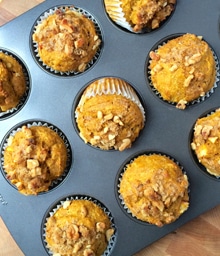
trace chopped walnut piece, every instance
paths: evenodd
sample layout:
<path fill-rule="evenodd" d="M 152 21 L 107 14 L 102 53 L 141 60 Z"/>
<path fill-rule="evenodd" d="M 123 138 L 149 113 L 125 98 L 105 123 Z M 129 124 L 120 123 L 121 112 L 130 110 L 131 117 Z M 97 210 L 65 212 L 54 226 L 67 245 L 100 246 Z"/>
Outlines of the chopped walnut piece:
<path fill-rule="evenodd" d="M 83 255 L 84 256 L 95 256 L 95 254 L 93 250 L 91 249 L 85 249 Z"/>
<path fill-rule="evenodd" d="M 173 72 L 177 70 L 178 69 L 178 65 L 177 64 L 173 64 L 170 68 L 170 71 Z"/>
<path fill-rule="evenodd" d="M 181 100 L 177 103 L 176 108 L 181 109 L 182 109 L 182 110 L 186 108 L 187 101 L 183 100 Z"/>
<path fill-rule="evenodd" d="M 209 125 L 204 125 L 201 131 L 202 135 L 205 140 L 209 137 L 211 130 L 212 132 L 213 126 Z"/>
<path fill-rule="evenodd" d="M 154 60 L 158 61 L 160 58 L 160 57 L 156 52 L 152 51 L 150 51 L 149 55 L 152 60 Z"/>
<path fill-rule="evenodd" d="M 197 53 L 195 54 L 190 57 L 191 56 L 186 56 L 185 59 L 185 66 L 189 66 L 194 64 L 200 61 L 202 56 L 201 55 L 200 53 Z"/>
<path fill-rule="evenodd" d="M 194 76 L 195 75 L 190 74 L 192 75 L 190 75 L 185 79 L 184 83 L 184 87 L 188 87 L 189 86 L 191 81 L 193 80 Z"/>
<path fill-rule="evenodd" d="M 114 229 L 108 229 L 106 232 L 106 237 L 107 241 L 111 241 L 110 240 L 114 233 Z"/>
<path fill-rule="evenodd" d="M 33 169 L 39 166 L 39 161 L 36 159 L 27 159 L 27 168 L 29 169 Z"/>
<path fill-rule="evenodd" d="M 109 114 L 104 116 L 104 120 L 111 120 L 113 118 L 113 114 L 111 113 Z"/>
<path fill-rule="evenodd" d="M 102 119 L 103 118 L 103 114 L 102 111 L 98 111 L 97 113 L 97 117 L 98 119 Z"/>
<path fill-rule="evenodd" d="M 99 232 L 103 233 L 105 230 L 106 226 L 104 222 L 97 222 L 96 225 L 96 231 Z"/>
<path fill-rule="evenodd" d="M 128 138 L 125 139 L 124 138 L 120 147 L 119 146 L 119 151 L 123 151 L 124 149 L 129 147 L 131 144 L 131 140 Z"/>

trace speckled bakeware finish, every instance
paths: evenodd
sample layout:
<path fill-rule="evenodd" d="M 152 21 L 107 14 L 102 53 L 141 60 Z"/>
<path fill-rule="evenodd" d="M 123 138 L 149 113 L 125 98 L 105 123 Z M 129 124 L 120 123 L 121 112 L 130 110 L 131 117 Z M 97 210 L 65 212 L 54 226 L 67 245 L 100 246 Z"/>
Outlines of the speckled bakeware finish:
<path fill-rule="evenodd" d="M 60 185 L 48 192 L 37 196 L 24 196 L 11 186 L 0 171 L 0 214 L 24 254 L 28 256 L 44 256 L 48 255 L 42 243 L 42 222 L 45 214 L 58 199 L 73 195 L 86 195 L 96 199 L 105 205 L 111 212 L 117 232 L 111 255 L 130 256 L 204 212 L 220 203 L 220 180 L 205 173 L 197 163 L 190 148 L 191 136 L 194 124 L 198 118 L 211 110 L 212 111 L 220 106 L 219 99 L 220 94 L 219 81 L 213 93 L 206 99 L 196 104 L 190 105 L 184 110 L 177 109 L 172 105 L 163 101 L 152 91 L 147 78 L 147 61 L 149 52 L 158 41 L 171 35 L 182 33 L 193 33 L 204 37 L 215 52 L 219 60 L 220 54 L 219 14 L 220 1 L 202 1 L 178 0 L 174 13 L 161 28 L 149 33 L 141 34 L 135 34 L 121 29 L 110 20 L 105 12 L 104 4 L 102 0 L 89 1 L 85 0 L 59 1 L 54 0 L 45 2 L 5 25 L 0 28 L 0 48 L 14 53 L 21 58 L 29 72 L 31 89 L 30 94 L 24 106 L 14 114 L 0 119 L 0 141 L 4 141 L 6 135 L 15 125 L 28 120 L 43 120 L 56 126 L 65 134 L 71 146 L 72 160 L 69 174 Z M 124 212 L 117 197 L 118 172 L 126 162 L 139 152 L 145 151 L 159 152 L 168 155 L 181 163 L 188 176 L 190 185 L 190 207 L 177 221 L 161 228 L 137 221 Z M 145 126 L 140 135 L 131 148 L 122 152 L 116 151 L 103 151 L 85 144 L 79 136 L 74 123 L 74 112 L 79 96 L 84 88 L 93 80 L 105 76 L 110 76 L 122 78 L 131 84 L 141 97 L 146 114 Z M 31 38 L 33 27 L 36 21 L 46 10 L 61 5 L 74 5 L 87 11 L 93 16 L 100 26 L 102 37 L 102 43 L 99 57 L 92 67 L 79 75 L 71 76 L 58 76 L 47 71 L 35 60 Z"/>

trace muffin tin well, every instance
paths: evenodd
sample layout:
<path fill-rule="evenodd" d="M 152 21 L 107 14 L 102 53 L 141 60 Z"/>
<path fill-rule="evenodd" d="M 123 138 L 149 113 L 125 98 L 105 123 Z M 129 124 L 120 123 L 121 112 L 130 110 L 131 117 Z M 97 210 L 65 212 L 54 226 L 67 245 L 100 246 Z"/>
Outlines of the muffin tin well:
<path fill-rule="evenodd" d="M 61 184 L 68 175 L 73 161 L 72 156 L 72 150 L 69 142 L 67 138 L 59 128 L 54 125 L 44 121 L 36 120 L 27 120 L 23 122 L 18 124 L 10 129 L 5 136 L 1 143 L 1 148 L 0 159 L 1 157 L 0 165 L 2 173 L 2 174 L 5 178 L 10 184 L 11 186 L 17 190 L 17 187 L 13 184 L 10 181 L 7 177 L 7 173 L 5 172 L 4 165 L 4 152 L 8 145 L 11 136 L 14 136 L 17 132 L 21 130 L 23 126 L 27 126 L 29 128 L 33 126 L 39 126 L 48 127 L 59 135 L 63 141 L 66 147 L 67 153 L 67 158 L 66 167 L 63 173 L 60 177 L 55 180 L 54 179 L 49 187 L 49 190 L 44 192 L 39 193 L 39 195 L 41 195 L 50 191 L 54 189 Z"/>
<path fill-rule="evenodd" d="M 83 139 L 80 135 L 80 131 L 77 122 L 77 112 L 76 110 L 80 103 L 83 94 L 89 86 L 95 82 L 100 81 L 107 79 L 114 79 L 119 80 L 124 83 L 124 82 L 128 84 L 131 88 L 131 90 L 127 88 L 128 89 L 120 89 L 116 92 L 114 92 L 118 89 L 114 88 L 113 90 L 112 85 L 115 83 L 110 81 L 106 82 L 106 86 L 108 82 L 108 87 L 103 92 L 99 90 L 96 91 L 96 94 L 99 95 L 106 93 L 111 94 L 111 88 L 112 90 L 112 94 L 118 94 L 123 95 L 127 98 L 132 100 L 139 108 L 143 116 L 143 120 L 145 124 L 145 121 L 146 107 L 143 100 L 140 95 L 136 88 L 127 81 L 119 77 L 97 77 L 96 79 L 91 81 L 83 87 L 81 89 L 78 94 L 77 94 L 73 103 L 72 114 L 72 118 L 74 127 L 77 133 L 80 137 L 83 141 Z M 101 150 L 105 150 L 97 146 L 93 145 L 89 142 L 87 142 L 87 145 Z M 116 150 L 113 147 L 109 149 L 105 149 L 106 151 Z M 88 95 L 94 95 L 95 92 L 90 92 L 86 94 Z M 135 96 L 133 93 L 134 90 Z M 139 137 L 135 138 L 138 139 L 138 138 Z M 135 141 L 132 142 L 135 143 Z M 141 129 L 140 132 L 141 134 Z"/>
<path fill-rule="evenodd" d="M 48 16 L 53 14 L 58 10 L 62 10 L 62 11 L 68 8 L 71 10 L 75 11 L 83 15 L 92 21 L 95 27 L 96 32 L 101 41 L 102 41 L 102 37 L 101 28 L 96 19 L 89 12 L 82 8 L 68 5 L 62 5 L 58 6 L 54 6 L 53 8 L 50 8 L 40 15 L 36 21 L 32 29 L 32 31 L 30 35 L 30 45 L 32 52 L 34 58 L 41 68 L 45 70 L 45 71 L 58 76 L 64 76 L 62 77 L 69 76 L 75 76 L 82 73 L 82 72 L 76 71 L 69 71 L 63 72 L 55 70 L 52 68 L 46 65 L 41 59 L 38 53 L 38 45 L 37 43 L 33 41 L 32 37 L 35 31 L 36 31 L 36 27 L 42 23 Z M 84 71 L 83 72 L 84 72 L 89 69 L 95 64 L 99 57 L 101 53 L 101 51 L 102 45 L 100 45 L 95 55 L 92 59 L 87 65 Z"/>
<path fill-rule="evenodd" d="M 137 152 L 133 155 L 128 158 L 121 166 L 116 176 L 115 185 L 115 190 L 116 198 L 118 201 L 119 205 L 124 213 L 133 220 L 140 224 L 145 225 L 153 225 L 149 223 L 141 220 L 140 220 L 135 216 L 132 213 L 126 205 L 121 194 L 120 193 L 120 185 L 123 175 L 126 170 L 126 166 L 134 161 L 134 159 L 138 158 L 140 156 L 145 155 L 147 156 L 155 154 L 158 155 L 164 156 L 171 160 L 181 169 L 182 173 L 187 175 L 187 172 L 181 164 L 175 159 L 173 157 L 162 152 L 152 151 L 139 151 L 141 152 Z M 188 186 L 188 193 L 190 192 L 190 188 Z M 189 203 L 189 208 L 190 206 L 190 201 Z M 189 180 L 189 184 L 190 186 L 190 182 Z"/>
<path fill-rule="evenodd" d="M 114 233 L 110 239 L 107 247 L 103 254 L 103 256 L 110 256 L 116 242 L 117 236 L 117 230 L 114 223 L 114 219 L 110 211 L 109 210 L 103 203 L 96 199 L 92 197 L 85 195 L 70 195 L 60 199 L 56 202 L 51 205 L 50 206 L 47 210 L 42 221 L 42 226 L 41 231 L 42 231 L 41 235 L 42 241 L 46 251 L 47 251 L 49 255 L 53 255 L 53 254 L 48 247 L 46 239 L 46 231 L 45 233 L 46 227 L 47 219 L 55 214 L 58 209 L 66 202 L 68 201 L 79 200 L 87 200 L 94 203 L 95 204 L 101 208 L 108 217 L 111 223 L 111 228 L 115 229 L 114 230 Z"/>
<path fill-rule="evenodd" d="M 219 70 L 219 61 L 217 56 L 214 50 L 204 38 L 202 40 L 206 41 L 206 42 L 209 46 L 212 52 L 215 63 L 216 72 L 215 83 L 214 83 L 212 88 L 203 96 L 200 96 L 199 98 L 187 103 L 187 106 L 191 106 L 198 103 L 201 103 L 209 97 L 211 96 L 215 89 L 218 85 L 220 75 Z M 171 105 L 176 106 L 176 103 L 164 100 L 160 94 L 157 90 L 153 85 L 151 79 L 149 66 L 150 62 L 150 59 L 149 54 L 146 61 L 146 75 L 148 82 L 149 85 L 152 90 L 153 93 L 161 100 Z M 178 33 L 170 35 L 169 35 L 164 38 L 163 38 L 156 43 L 151 49 L 150 51 L 155 51 L 170 40 L 174 39 L 183 35 L 185 33 Z"/>
<path fill-rule="evenodd" d="M 161 27 L 153 31 L 139 34 L 132 33 L 115 26 L 106 14 L 103 0 L 67 0 L 46 1 L 6 24 L 0 28 L 0 49 L 18 58 L 23 63 L 27 74 L 29 89 L 24 104 L 16 111 L 9 115 L 0 117 L 1 162 L 0 183 L 0 196 L 6 203 L 0 205 L 0 214 L 18 245 L 26 256 L 44 256 L 49 255 L 45 246 L 43 237 L 45 219 L 50 210 L 63 198 L 70 198 L 76 195 L 85 195 L 102 203 L 111 214 L 117 232 L 110 251 L 107 255 L 130 256 L 206 211 L 212 208 L 220 203 L 220 186 L 219 179 L 210 177 L 204 173 L 194 159 L 190 146 L 190 137 L 192 133 L 192 128 L 197 119 L 211 110 L 219 107 L 219 76 L 217 77 L 215 87 L 205 99 L 200 102 L 188 107 L 184 110 L 176 109 L 173 105 L 163 101 L 153 92 L 148 79 L 147 67 L 149 58 L 149 53 L 158 43 L 171 36 L 186 33 L 191 33 L 202 36 L 210 45 L 216 58 L 216 66 L 219 70 L 220 46 L 219 21 L 219 13 L 220 5 L 219 1 L 205 1 L 201 6 L 201 1 L 178 0 L 173 13 Z M 179 161 L 186 171 L 190 184 L 190 208 L 174 222 L 161 228 L 137 221 L 125 212 L 118 197 L 117 186 L 118 175 L 124 163 L 140 152 L 161 152 Z M 105 151 L 97 149 L 88 145 L 79 137 L 74 118 L 74 111 L 82 92 L 90 82 L 101 77 L 119 77 L 135 87 L 143 104 L 146 118 L 144 128 L 130 149 L 121 152 L 114 150 Z M 3 152 L 9 134 L 26 122 L 44 122 L 60 130 L 67 140 L 69 147 L 70 163 L 68 173 L 56 187 L 38 196 L 24 196 L 11 186 L 5 177 L 3 166 Z M 61 6 L 74 6 L 77 10 L 81 10 L 95 22 L 102 41 L 100 51 L 93 62 L 85 72 L 79 73 L 58 74 L 43 66 L 36 53 L 36 46 L 32 41 L 32 35 L 36 25 L 44 15 Z M 208 17 L 202 26 L 200 21 Z"/>

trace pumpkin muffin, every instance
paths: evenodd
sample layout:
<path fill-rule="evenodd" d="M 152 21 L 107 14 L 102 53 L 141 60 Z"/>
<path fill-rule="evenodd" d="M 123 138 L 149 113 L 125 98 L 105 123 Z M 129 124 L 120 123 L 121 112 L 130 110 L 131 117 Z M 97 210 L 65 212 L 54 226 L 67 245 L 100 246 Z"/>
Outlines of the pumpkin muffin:
<path fill-rule="evenodd" d="M 26 90 L 26 83 L 25 76 L 23 72 L 22 67 L 18 62 L 18 61 L 11 56 L 8 55 L 2 52 L 0 52 L 0 112 L 4 112 L 13 108 L 17 106 L 21 99 L 24 95 Z"/>
<path fill-rule="evenodd" d="M 120 187 L 119 191 L 125 206 L 129 209 L 133 216 L 142 221 L 154 224 L 160 227 L 173 222 L 180 217 L 181 214 L 187 210 L 189 205 L 188 186 L 188 180 L 186 174 L 183 174 L 181 169 L 174 161 L 167 157 L 157 154 L 150 155 L 143 155 L 139 156 L 126 166 L 120 183 Z"/>
<path fill-rule="evenodd" d="M 220 109 L 217 109 L 216 111 L 205 117 L 199 118 L 196 122 L 194 128 L 193 140 L 192 141 L 191 146 L 196 155 L 198 160 L 206 169 L 208 173 L 215 176 L 220 177 Z"/>
<path fill-rule="evenodd" d="M 175 3 L 176 5 L 176 0 L 118 0 L 104 0 L 106 11 L 110 18 L 117 24 L 133 32 L 138 33 L 144 31 L 149 31 L 159 27 L 162 21 L 163 21 L 170 16 L 174 9 Z"/>
<path fill-rule="evenodd" d="M 51 14 L 38 24 L 33 35 L 33 41 L 38 44 L 38 52 L 42 62 L 56 71 L 65 72 L 70 71 L 83 72 L 86 68 L 87 64 L 92 60 L 100 46 L 101 41 L 98 36 L 93 22 L 84 15 L 74 9 L 67 8 L 63 8 L 56 9 L 55 13 Z"/>
<path fill-rule="evenodd" d="M 107 247 L 109 241 L 115 230 L 111 226 L 111 222 L 109 218 L 102 208 L 97 205 L 93 202 L 88 200 L 80 199 L 65 201 L 61 207 L 56 210 L 54 214 L 47 219 L 45 234 L 47 245 L 54 255 L 58 255 L 85 256 L 85 255 L 92 256 L 102 256 Z"/>
<path fill-rule="evenodd" d="M 92 82 L 85 90 L 82 95 L 78 105 L 75 111 L 76 120 L 81 138 L 87 143 L 105 150 L 113 149 L 122 151 L 130 147 L 133 141 L 138 137 L 141 130 L 144 126 L 145 117 L 144 110 L 135 92 L 131 86 L 123 80 L 117 78 L 105 77 Z"/>
<path fill-rule="evenodd" d="M 20 193 L 27 195 L 37 195 L 38 193 L 48 191 L 49 188 L 53 181 L 62 176 L 67 164 L 67 150 L 64 142 L 56 132 L 45 126 L 31 126 L 29 129 L 27 126 L 23 126 L 21 130 L 17 131 L 13 136 L 9 137 L 8 144 L 4 152 L 4 169 L 10 182 L 15 185 Z"/>
<path fill-rule="evenodd" d="M 150 52 L 150 66 L 149 66 L 152 85 L 160 94 L 163 99 L 171 103 L 175 103 L 177 108 L 184 109 L 187 103 L 189 103 L 203 96 L 214 86 L 216 75 L 216 66 L 213 54 L 209 46 L 202 38 L 192 34 L 186 34 L 170 40 L 156 50 Z"/>

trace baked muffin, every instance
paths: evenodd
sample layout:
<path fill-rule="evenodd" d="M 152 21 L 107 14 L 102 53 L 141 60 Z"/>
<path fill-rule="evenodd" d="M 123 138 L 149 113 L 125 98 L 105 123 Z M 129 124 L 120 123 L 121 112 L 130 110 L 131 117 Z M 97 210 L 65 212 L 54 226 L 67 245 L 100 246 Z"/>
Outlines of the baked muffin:
<path fill-rule="evenodd" d="M 149 66 L 152 85 L 161 95 L 162 98 L 168 102 L 175 103 L 177 108 L 184 109 L 187 103 L 191 102 L 206 94 L 214 85 L 216 74 L 216 68 L 214 56 L 209 46 L 202 38 L 192 34 L 186 34 L 170 40 L 156 50 L 150 52 L 150 66 Z"/>
<path fill-rule="evenodd" d="M 220 109 L 217 109 L 216 111 L 209 115 L 205 117 L 199 118 L 196 122 L 194 128 L 194 132 L 192 141 L 191 146 L 196 155 L 198 160 L 206 169 L 208 173 L 215 176 L 220 177 Z"/>
<path fill-rule="evenodd" d="M 4 112 L 17 106 L 20 101 L 20 99 L 24 96 L 26 89 L 26 84 L 25 77 L 23 72 L 22 67 L 17 60 L 10 56 L 2 52 L 0 52 L 0 112 Z"/>
<path fill-rule="evenodd" d="M 174 9 L 175 3 L 176 5 L 176 0 L 134 0 L 104 0 L 106 11 L 110 18 L 117 24 L 133 32 L 138 33 L 144 31 L 149 31 L 159 27 L 162 21 L 163 21 L 170 16 Z"/>
<path fill-rule="evenodd" d="M 172 160 L 165 156 L 157 154 L 150 155 L 143 155 L 139 156 L 126 166 L 120 184 L 119 192 L 126 206 L 137 219 L 156 225 L 160 227 L 173 222 L 184 212 L 188 209 L 189 204 L 188 187 L 188 180 L 186 174 L 184 174 L 179 166 Z"/>
<path fill-rule="evenodd" d="M 130 147 L 133 141 L 138 137 L 141 130 L 144 126 L 145 115 L 144 114 L 144 110 L 135 92 L 130 85 L 123 80 L 117 78 L 105 77 L 92 82 L 85 90 L 82 95 L 78 105 L 75 111 L 76 119 L 81 138 L 87 143 L 104 150 L 114 149 L 117 150 L 122 151 Z"/>
<path fill-rule="evenodd" d="M 102 208 L 97 205 L 92 201 L 81 199 L 77 200 L 73 200 L 65 201 L 61 207 L 51 216 L 47 220 L 45 234 L 46 241 L 49 248 L 53 253 L 53 255 L 60 255 L 83 256 L 87 255 L 96 256 L 102 256 L 107 247 L 108 243 L 115 230 L 111 227 L 111 223 L 107 215 Z"/>
<path fill-rule="evenodd" d="M 33 36 L 33 41 L 38 44 L 38 52 L 43 63 L 57 71 L 63 72 L 72 71 L 83 72 L 86 68 L 87 64 L 92 60 L 100 46 L 101 41 L 98 36 L 93 22 L 84 15 L 74 9 L 73 9 L 67 7 L 58 9 L 47 17 L 39 24 L 37 26 Z"/>
<path fill-rule="evenodd" d="M 17 131 L 13 136 L 9 137 L 8 144 L 4 152 L 4 169 L 10 182 L 16 186 L 19 192 L 26 195 L 37 195 L 38 193 L 48 191 L 49 188 L 53 181 L 60 177 L 64 172 L 67 162 L 67 150 L 64 142 L 56 132 L 45 126 L 30 126 L 32 127 L 23 126 L 21 130 Z"/>

